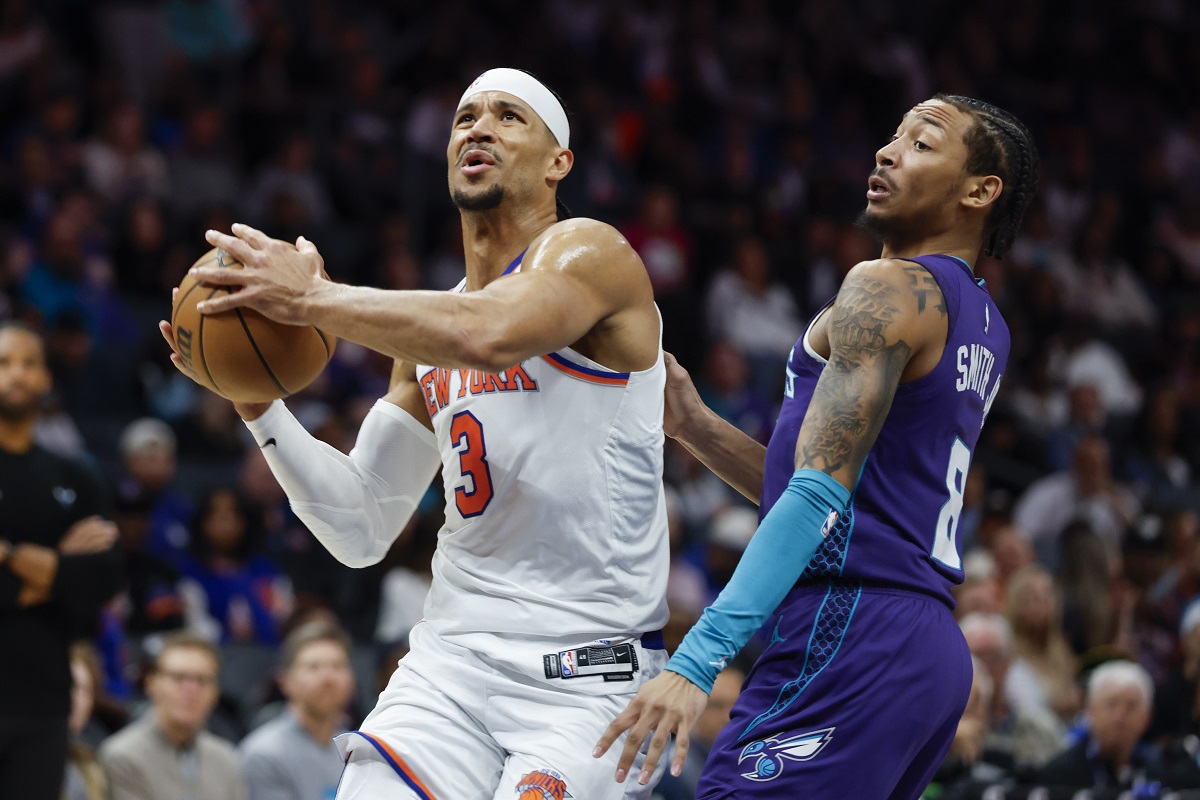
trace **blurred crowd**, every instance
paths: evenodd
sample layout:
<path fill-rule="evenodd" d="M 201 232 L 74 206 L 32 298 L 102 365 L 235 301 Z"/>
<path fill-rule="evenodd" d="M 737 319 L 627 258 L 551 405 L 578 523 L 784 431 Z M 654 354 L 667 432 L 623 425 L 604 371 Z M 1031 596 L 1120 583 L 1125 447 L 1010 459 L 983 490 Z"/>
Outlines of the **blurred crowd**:
<path fill-rule="evenodd" d="M 529 68 L 566 99 L 577 163 L 559 193 L 574 213 L 616 224 L 645 260 L 665 322 L 664 338 L 719 413 L 764 443 L 770 435 L 789 349 L 848 269 L 878 251 L 854 226 L 874 154 L 907 108 L 939 91 L 977 96 L 1015 112 L 1030 126 L 1042 153 L 1040 192 L 1009 258 L 976 265 L 1013 330 L 1013 353 L 968 476 L 961 527 L 967 579 L 957 595 L 981 682 L 952 755 L 930 795 L 970 797 L 992 785 L 1023 786 L 1070 773 L 1049 768 L 1079 750 L 1088 787 L 1187 784 L 1200 747 L 1200 265 L 1200 7 L 1186 0 L 1128 2 L 773 0 L 475 0 L 391 0 L 0 0 L 0 316 L 32 321 L 47 339 L 56 388 L 37 430 L 45 447 L 86 459 L 110 479 L 131 582 L 106 610 L 95 637 L 96 695 L 109 733 L 143 705 L 162 638 L 184 630 L 226 655 L 211 728 L 231 741 L 245 737 L 280 690 L 270 676 L 282 639 L 316 617 L 344 628 L 360 693 L 347 712 L 362 717 L 420 615 L 442 504 L 437 485 L 383 564 L 353 572 L 332 560 L 298 522 L 230 405 L 173 371 L 156 328 L 184 271 L 207 250 L 201 232 L 243 220 L 278 238 L 313 240 L 335 280 L 395 289 L 451 288 L 464 272 L 457 212 L 447 198 L 444 155 L 451 115 L 464 86 L 487 66 Z M 666 473 L 672 517 L 671 628 L 682 632 L 722 587 L 755 525 L 755 511 L 670 441 Z M 288 403 L 310 431 L 346 451 L 366 410 L 386 389 L 390 363 L 345 342 L 320 380 Z M 1105 692 L 1130 695 L 1119 748 L 1100 722 Z M 662 796 L 691 797 L 677 781 Z"/>

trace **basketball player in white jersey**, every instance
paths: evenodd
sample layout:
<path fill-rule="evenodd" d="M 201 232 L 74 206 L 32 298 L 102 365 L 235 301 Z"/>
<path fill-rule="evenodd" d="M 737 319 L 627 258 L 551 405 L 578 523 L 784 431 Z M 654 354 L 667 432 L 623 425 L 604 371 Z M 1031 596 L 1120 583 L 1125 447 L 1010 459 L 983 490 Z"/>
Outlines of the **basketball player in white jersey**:
<path fill-rule="evenodd" d="M 462 215 L 467 277 L 457 292 L 389 291 L 335 284 L 321 277 L 322 260 L 312 244 L 301 238 L 294 247 L 239 224 L 231 236 L 209 231 L 207 239 L 246 265 L 244 270 L 197 270 L 198 278 L 237 290 L 200 306 L 206 314 L 247 306 L 285 323 L 310 324 L 395 358 L 391 391 L 367 415 L 349 457 L 315 440 L 292 417 L 283 403 L 236 405 L 300 517 L 332 554 L 350 566 L 366 566 L 382 559 L 440 467 L 446 494 L 446 523 L 439 536 L 425 618 L 411 633 L 411 648 L 360 731 L 338 739 L 348 763 L 337 798 L 544 799 L 646 797 L 650 787 L 612 782 L 616 759 L 593 761 L 591 745 L 642 684 L 666 662 L 659 631 L 666 620 L 667 535 L 661 478 L 664 369 L 659 316 L 641 259 L 613 227 L 588 219 L 558 220 L 555 189 L 572 167 L 567 116 L 555 95 L 526 72 L 500 68 L 483 73 L 463 94 L 452 124 L 447 154 L 449 189 Z"/>

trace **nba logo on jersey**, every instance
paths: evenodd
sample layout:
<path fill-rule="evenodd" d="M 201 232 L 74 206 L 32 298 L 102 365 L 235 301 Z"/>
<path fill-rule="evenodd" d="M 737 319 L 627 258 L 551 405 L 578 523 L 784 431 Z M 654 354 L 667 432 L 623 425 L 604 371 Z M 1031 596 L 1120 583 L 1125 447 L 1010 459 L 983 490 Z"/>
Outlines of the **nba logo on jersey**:
<path fill-rule="evenodd" d="M 561 673 L 564 678 L 574 677 L 575 671 L 575 651 L 564 651 L 559 653 Z"/>
<path fill-rule="evenodd" d="M 518 800 L 565 800 L 574 796 L 567 791 L 566 783 L 562 775 L 552 770 L 536 770 L 525 775 L 517 783 Z"/>

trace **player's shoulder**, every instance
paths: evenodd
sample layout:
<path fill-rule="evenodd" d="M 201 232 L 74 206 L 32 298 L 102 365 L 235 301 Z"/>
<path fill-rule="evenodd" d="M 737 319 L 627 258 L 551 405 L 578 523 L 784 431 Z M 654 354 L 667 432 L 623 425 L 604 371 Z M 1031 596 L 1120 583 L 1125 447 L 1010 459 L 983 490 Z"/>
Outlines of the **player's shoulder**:
<path fill-rule="evenodd" d="M 856 279 L 861 280 L 875 280 L 888 282 L 907 283 L 910 279 L 910 274 L 915 270 L 922 272 L 929 272 L 918 262 L 900 258 L 879 258 L 859 262 L 847 273 L 846 280 Z"/>
<path fill-rule="evenodd" d="M 553 224 L 533 242 L 533 247 L 560 246 L 587 246 L 604 248 L 607 253 L 627 249 L 631 254 L 633 249 L 623 234 L 612 225 L 589 217 L 572 217 Z"/>
<path fill-rule="evenodd" d="M 647 298 L 652 296 L 647 272 L 641 258 L 621 232 L 612 225 L 589 218 L 574 218 L 557 222 L 540 235 L 531 245 L 522 265 L 522 271 L 547 270 L 570 275 L 588 282 L 614 286 L 623 285 L 622 294 L 632 287 L 640 287 Z"/>

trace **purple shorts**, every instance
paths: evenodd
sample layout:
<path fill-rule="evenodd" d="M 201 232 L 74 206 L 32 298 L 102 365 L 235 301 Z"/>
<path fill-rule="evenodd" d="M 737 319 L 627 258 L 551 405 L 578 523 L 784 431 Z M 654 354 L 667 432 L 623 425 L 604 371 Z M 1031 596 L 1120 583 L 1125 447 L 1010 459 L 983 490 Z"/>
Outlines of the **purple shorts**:
<path fill-rule="evenodd" d="M 773 617 L 774 631 L 769 644 L 750 672 L 726 725 L 709 754 L 696 799 L 803 797 L 809 800 L 852 798 L 874 800 L 919 798 L 948 751 L 970 692 L 972 669 L 969 652 L 949 607 L 933 597 L 901 590 L 866 588 L 846 582 L 793 589 Z"/>

